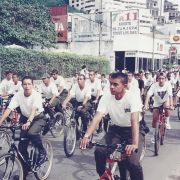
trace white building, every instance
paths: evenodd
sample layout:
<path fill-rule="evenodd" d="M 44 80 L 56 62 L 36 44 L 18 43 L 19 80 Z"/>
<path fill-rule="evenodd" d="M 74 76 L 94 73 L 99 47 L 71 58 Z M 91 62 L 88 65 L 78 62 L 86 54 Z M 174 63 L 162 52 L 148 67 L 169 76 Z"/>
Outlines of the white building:
<path fill-rule="evenodd" d="M 145 0 L 132 0 L 134 1 L 126 0 L 70 0 L 69 3 L 69 5 L 77 9 L 81 10 L 85 12 L 94 12 L 99 10 L 106 11 L 114 11 L 119 9 L 136 8 L 146 8 L 146 4 Z"/>

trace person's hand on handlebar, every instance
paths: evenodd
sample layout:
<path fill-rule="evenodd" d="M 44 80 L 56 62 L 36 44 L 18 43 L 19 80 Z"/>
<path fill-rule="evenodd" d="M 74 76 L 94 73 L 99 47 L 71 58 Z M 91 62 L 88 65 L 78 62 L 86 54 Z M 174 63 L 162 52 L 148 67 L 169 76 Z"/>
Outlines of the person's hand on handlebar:
<path fill-rule="evenodd" d="M 134 144 L 130 144 L 132 145 L 126 145 L 125 152 L 126 150 L 126 155 L 128 156 L 132 155 L 136 150 L 137 152 L 138 146 Z"/>
<path fill-rule="evenodd" d="M 82 149 L 82 150 L 87 148 L 87 145 L 88 147 L 90 140 L 88 135 L 87 137 L 86 133 L 80 143 L 80 149 Z"/>

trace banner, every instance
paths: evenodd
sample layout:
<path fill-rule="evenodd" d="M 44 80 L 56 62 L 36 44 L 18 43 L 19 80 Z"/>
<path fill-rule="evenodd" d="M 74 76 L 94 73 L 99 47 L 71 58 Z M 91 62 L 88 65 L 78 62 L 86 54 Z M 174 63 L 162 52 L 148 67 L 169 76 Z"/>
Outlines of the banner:
<path fill-rule="evenodd" d="M 49 8 L 52 22 L 54 23 L 56 34 L 57 32 L 57 41 L 60 42 L 67 42 L 68 38 L 67 40 L 68 28 L 68 20 L 67 9 L 68 11 L 67 5 L 63 6 L 57 6 L 51 7 Z"/>
<path fill-rule="evenodd" d="M 123 10 L 125 11 L 112 12 L 112 32 L 113 36 L 117 35 L 121 35 L 138 34 L 139 32 L 139 11 L 137 10 Z"/>

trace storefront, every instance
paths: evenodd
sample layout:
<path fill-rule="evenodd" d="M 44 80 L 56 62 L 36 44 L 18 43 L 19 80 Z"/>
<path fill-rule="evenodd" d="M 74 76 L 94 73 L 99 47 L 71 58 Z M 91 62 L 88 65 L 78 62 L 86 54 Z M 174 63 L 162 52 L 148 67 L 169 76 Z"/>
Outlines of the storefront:
<path fill-rule="evenodd" d="M 119 70 L 122 70 L 126 68 L 126 69 L 134 72 L 138 72 L 140 70 L 146 70 L 144 71 L 153 70 L 157 70 L 162 68 L 163 64 L 163 60 L 167 57 L 167 53 L 165 53 L 165 47 L 164 49 L 165 44 L 163 40 L 158 39 L 154 39 L 150 36 L 148 36 L 140 34 L 135 34 L 133 35 L 119 36 L 115 36 L 114 39 L 113 49 L 115 53 L 115 68 Z"/>

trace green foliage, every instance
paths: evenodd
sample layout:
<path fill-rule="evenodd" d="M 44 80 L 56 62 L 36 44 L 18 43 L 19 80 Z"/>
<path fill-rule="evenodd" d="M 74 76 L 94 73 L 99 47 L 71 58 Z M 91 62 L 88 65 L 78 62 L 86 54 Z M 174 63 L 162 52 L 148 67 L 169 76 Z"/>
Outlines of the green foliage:
<path fill-rule="evenodd" d="M 109 63 L 106 58 L 101 57 L 85 56 L 81 56 L 73 54 L 67 53 L 48 53 L 31 50 L 21 49 L 16 49 L 0 47 L 0 58 L 2 70 L 2 75 L 6 70 L 16 71 L 22 76 L 26 75 L 30 75 L 32 76 L 36 79 L 40 78 L 45 72 L 50 72 L 53 68 L 58 69 L 59 72 L 65 77 L 70 77 L 80 70 L 82 65 L 86 64 L 86 66 L 90 69 L 97 70 L 101 73 L 109 73 Z"/>
<path fill-rule="evenodd" d="M 43 47 L 53 47 L 52 43 L 56 42 L 55 41 L 55 36 L 54 27 L 52 23 L 51 22 L 48 8 L 43 5 L 39 4 L 36 0 L 1 0 L 0 3 L 0 44 L 5 45 L 11 44 L 15 44 L 26 47 L 26 48 L 30 48 L 35 45 L 37 45 Z"/>

